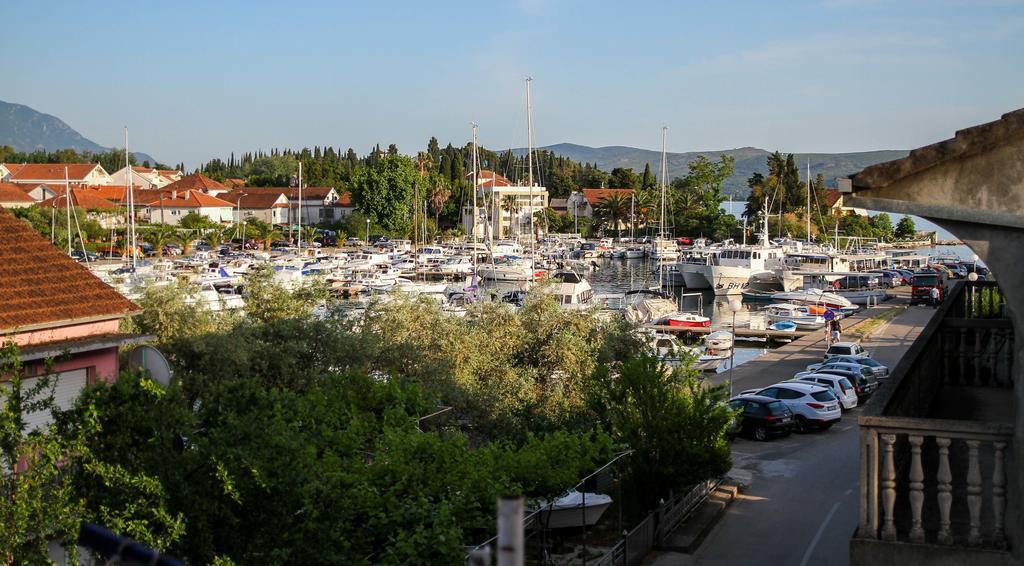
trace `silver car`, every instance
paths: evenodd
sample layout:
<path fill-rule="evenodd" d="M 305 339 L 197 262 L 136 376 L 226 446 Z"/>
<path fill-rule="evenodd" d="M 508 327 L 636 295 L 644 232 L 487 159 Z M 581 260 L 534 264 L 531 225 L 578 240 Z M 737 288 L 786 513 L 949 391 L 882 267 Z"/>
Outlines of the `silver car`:
<path fill-rule="evenodd" d="M 777 399 L 783 402 L 794 414 L 797 432 L 807 432 L 814 427 L 825 430 L 841 420 L 841 409 L 838 400 L 828 388 L 822 386 L 807 383 L 793 382 L 783 382 L 764 388 L 745 391 L 740 395 L 758 395 Z"/>
<path fill-rule="evenodd" d="M 874 376 L 880 380 L 885 379 L 889 377 L 889 368 L 877 361 L 867 356 L 835 356 L 824 362 L 809 365 L 806 369 L 809 372 L 814 372 L 828 365 L 837 364 L 849 364 L 861 366 L 869 368 Z"/>

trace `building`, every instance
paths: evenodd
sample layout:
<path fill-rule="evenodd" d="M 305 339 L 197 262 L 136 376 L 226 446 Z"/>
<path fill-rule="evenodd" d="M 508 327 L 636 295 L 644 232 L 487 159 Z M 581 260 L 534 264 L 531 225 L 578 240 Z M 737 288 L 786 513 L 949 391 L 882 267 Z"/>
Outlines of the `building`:
<path fill-rule="evenodd" d="M 837 189 L 826 189 L 825 194 L 825 203 L 832 214 L 837 216 L 849 213 L 856 214 L 862 216 L 869 216 L 867 209 L 849 207 L 845 205 L 844 194 Z"/>
<path fill-rule="evenodd" d="M 250 195 L 266 193 L 282 194 L 286 196 L 289 212 L 285 220 L 278 223 L 285 224 L 297 224 L 301 215 L 301 224 L 306 225 L 322 223 L 332 223 L 338 220 L 343 216 L 336 205 L 340 198 L 339 194 L 333 187 L 303 187 L 301 194 L 301 206 L 298 187 L 246 187 L 242 189 L 238 189 Z"/>
<path fill-rule="evenodd" d="M 21 186 L 10 183 L 4 183 L 0 182 L 0 207 L 7 208 L 25 208 L 33 205 L 37 202 L 30 196 L 26 192 Z"/>
<path fill-rule="evenodd" d="M 24 372 L 29 386 L 48 373 L 55 379 L 54 399 L 58 407 L 69 409 L 83 387 L 90 383 L 116 380 L 119 372 L 118 347 L 138 341 L 144 337 L 120 333 L 120 320 L 129 315 L 140 312 L 139 308 L 39 235 L 26 223 L 0 209 L 0 264 L 4 265 L 0 275 L 0 342 L 12 342 L 19 347 Z M 33 428 L 49 422 L 50 414 L 38 412 L 28 415 L 27 424 Z M 47 360 L 52 360 L 52 366 L 47 367 Z"/>
<path fill-rule="evenodd" d="M 183 193 L 191 191 L 199 191 L 212 196 L 217 196 L 230 190 L 227 186 L 197 172 L 183 177 L 176 181 L 163 187 L 164 190 L 173 191 L 177 191 Z"/>
<path fill-rule="evenodd" d="M 1016 332 L 1024 321 L 1024 268 L 1020 252 L 1024 239 L 1024 113 L 1023 109 L 1003 115 L 1000 120 L 958 131 L 954 138 L 914 150 L 905 158 L 872 166 L 839 183 L 847 206 L 922 216 L 950 231 L 972 249 L 996 275 L 996 281 L 957 282 L 935 317 L 919 335 L 884 387 L 860 417 L 860 521 L 850 543 L 851 564 L 948 565 L 1019 565 L 1024 563 L 1024 351 L 1024 340 L 1016 340 Z"/>
<path fill-rule="evenodd" d="M 614 194 L 619 194 L 628 199 L 632 198 L 634 192 L 633 189 L 599 188 L 601 189 L 585 189 L 571 193 L 566 202 L 567 213 L 575 216 L 589 218 L 593 217 L 596 209 L 601 201 Z"/>
<path fill-rule="evenodd" d="M 223 194 L 219 197 L 233 205 L 232 221 L 238 223 L 243 219 L 248 220 L 255 219 L 275 225 L 287 225 L 292 208 L 289 199 L 282 191 L 248 189 L 236 189 Z"/>
<path fill-rule="evenodd" d="M 169 191 L 165 189 L 160 191 L 147 191 L 157 193 L 140 203 L 139 216 L 152 222 L 173 225 L 178 225 L 183 217 L 192 212 L 204 216 L 217 223 L 229 223 L 233 221 L 234 212 L 232 203 L 197 190 L 180 191 L 174 190 Z"/>
<path fill-rule="evenodd" d="M 467 234 L 471 233 L 475 225 L 477 237 L 485 239 L 500 239 L 530 236 L 531 219 L 536 213 L 541 212 L 548 207 L 548 192 L 543 186 L 514 185 L 504 176 L 488 170 L 481 170 L 476 184 L 477 190 L 477 210 L 473 211 L 472 203 L 463 209 L 463 226 Z M 473 172 L 466 175 L 467 180 L 473 180 Z M 535 224 L 534 229 L 539 231 L 539 225 Z"/>
<path fill-rule="evenodd" d="M 158 170 L 153 168 L 138 166 L 131 166 L 131 186 L 146 189 L 157 189 L 162 188 L 182 178 L 179 171 L 170 171 Z M 110 174 L 111 184 L 122 185 L 128 185 L 127 167 L 124 167 Z"/>
<path fill-rule="evenodd" d="M 96 220 L 104 228 L 108 229 L 121 227 L 125 225 L 126 219 L 122 211 L 122 207 L 118 204 L 100 196 L 95 189 L 85 188 L 72 188 L 70 191 L 72 204 L 76 210 L 75 214 L 83 214 L 85 218 Z M 56 195 L 37 203 L 41 208 L 48 209 L 53 208 L 62 210 L 66 208 L 68 200 L 65 196 L 65 192 L 62 187 Z"/>
<path fill-rule="evenodd" d="M 58 185 L 62 186 L 66 183 L 76 186 L 92 186 L 113 184 L 109 175 L 99 163 L 81 164 L 76 163 L 12 164 L 7 163 L 2 166 L 10 173 L 4 174 L 5 182 L 20 184 L 39 184 Z"/>

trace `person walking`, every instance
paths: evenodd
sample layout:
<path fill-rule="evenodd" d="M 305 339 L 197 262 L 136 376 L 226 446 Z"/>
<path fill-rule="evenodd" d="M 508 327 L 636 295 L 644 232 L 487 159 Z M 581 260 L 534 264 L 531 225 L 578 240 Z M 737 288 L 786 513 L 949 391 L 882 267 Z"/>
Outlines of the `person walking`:
<path fill-rule="evenodd" d="M 841 341 L 841 329 L 840 324 L 838 319 L 833 319 L 831 322 L 831 335 L 832 343 L 836 343 Z"/>
<path fill-rule="evenodd" d="M 939 288 L 936 286 L 931 288 L 930 293 L 931 300 L 933 308 L 937 308 L 939 304 L 940 294 Z"/>

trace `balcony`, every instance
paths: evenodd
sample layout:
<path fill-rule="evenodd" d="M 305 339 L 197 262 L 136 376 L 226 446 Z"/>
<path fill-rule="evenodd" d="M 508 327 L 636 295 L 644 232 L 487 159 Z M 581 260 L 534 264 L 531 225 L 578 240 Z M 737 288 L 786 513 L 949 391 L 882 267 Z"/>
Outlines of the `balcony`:
<path fill-rule="evenodd" d="M 851 564 L 973 564 L 1013 564 L 1010 540 L 1020 540 L 1018 521 L 1006 516 L 1019 517 L 1019 494 L 1008 495 L 1008 478 L 1016 477 L 1009 450 L 1014 432 L 1014 330 L 1006 311 L 1006 304 L 995 282 L 960 282 L 893 372 L 892 378 L 860 418 L 860 521 L 851 544 Z"/>

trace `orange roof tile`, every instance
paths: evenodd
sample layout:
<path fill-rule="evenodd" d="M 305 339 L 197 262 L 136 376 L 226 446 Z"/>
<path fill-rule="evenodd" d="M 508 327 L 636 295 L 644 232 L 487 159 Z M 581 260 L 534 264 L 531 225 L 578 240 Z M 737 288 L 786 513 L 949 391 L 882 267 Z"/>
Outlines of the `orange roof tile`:
<path fill-rule="evenodd" d="M 479 182 L 476 184 L 480 187 L 509 186 L 513 185 L 507 178 L 490 170 L 482 169 L 479 173 Z M 470 172 L 465 175 L 466 179 L 473 179 L 473 172 Z"/>
<path fill-rule="evenodd" d="M 159 191 L 165 195 L 161 203 L 159 195 L 148 203 L 152 206 L 158 204 L 163 207 L 174 208 L 226 207 L 231 208 L 233 204 L 222 199 L 208 195 L 198 190 L 191 190 L 183 192 L 179 191 L 176 198 L 168 198 L 167 186 Z"/>
<path fill-rule="evenodd" d="M 35 201 L 18 185 L 11 183 L 0 183 L 0 203 L 34 203 Z"/>
<path fill-rule="evenodd" d="M 228 187 L 214 180 L 199 173 L 193 173 L 182 178 L 162 188 L 164 190 L 176 190 L 180 193 L 184 191 L 202 190 L 207 191 L 211 189 L 220 190 L 228 190 Z"/>
<path fill-rule="evenodd" d="M 336 203 L 337 206 L 348 207 L 354 206 L 352 199 L 351 191 L 345 191 L 340 193 L 338 201 Z"/>
<path fill-rule="evenodd" d="M 297 187 L 245 187 L 244 192 L 250 194 L 256 194 L 262 192 L 279 193 L 283 193 L 291 200 L 297 201 L 299 197 L 299 192 Z M 325 199 L 332 189 L 332 187 L 303 187 L 302 192 L 302 196 L 303 200 L 321 200 Z"/>
<path fill-rule="evenodd" d="M 831 207 L 835 205 L 841 197 L 841 192 L 837 189 L 826 189 L 825 194 L 825 206 Z"/>
<path fill-rule="evenodd" d="M 71 196 L 74 206 L 88 210 L 114 210 L 120 207 L 119 205 L 98 195 L 93 189 L 87 189 L 71 188 Z M 58 196 L 47 199 L 39 203 L 39 206 L 45 208 L 54 207 L 64 209 L 67 204 L 67 199 L 63 197 L 64 193 L 62 188 Z"/>
<path fill-rule="evenodd" d="M 583 189 L 582 191 L 586 200 L 592 207 L 612 194 L 621 194 L 625 197 L 629 197 L 634 193 L 633 189 L 625 189 L 604 188 L 600 189 Z"/>
<path fill-rule="evenodd" d="M 71 182 L 82 183 L 87 176 L 100 165 L 96 163 L 79 164 L 75 163 L 66 164 L 62 163 L 49 163 L 43 164 L 30 163 L 20 166 L 17 171 L 12 171 L 10 182 L 48 181 L 61 182 L 65 181 L 65 168 L 67 168 L 67 177 Z"/>
<path fill-rule="evenodd" d="M 89 320 L 118 318 L 140 311 L 138 307 L 93 275 L 90 271 L 67 256 L 35 231 L 29 224 L 18 219 L 6 211 L 0 211 L 0 262 L 4 267 L 0 272 L 0 333 L 12 333 L 28 327 L 53 326 L 67 326 Z"/>
<path fill-rule="evenodd" d="M 222 194 L 218 197 L 238 207 L 239 199 L 241 200 L 241 208 L 246 209 L 265 209 L 273 207 L 287 207 L 287 196 L 284 203 L 277 202 L 284 193 L 283 191 L 262 189 L 258 190 L 247 189 L 237 189 L 227 193 Z"/>

